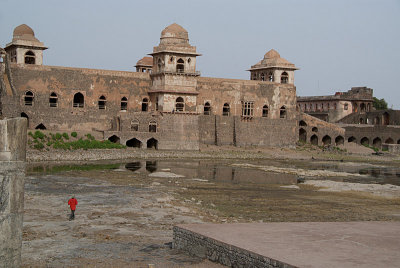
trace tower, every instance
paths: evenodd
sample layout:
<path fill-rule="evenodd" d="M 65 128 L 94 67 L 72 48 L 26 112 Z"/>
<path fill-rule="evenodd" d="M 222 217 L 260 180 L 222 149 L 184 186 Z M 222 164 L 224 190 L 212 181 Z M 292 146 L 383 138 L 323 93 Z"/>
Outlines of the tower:
<path fill-rule="evenodd" d="M 14 29 L 12 42 L 6 45 L 5 49 L 10 58 L 10 61 L 16 63 L 20 64 L 24 64 L 43 65 L 43 50 L 47 49 L 42 42 L 39 41 L 35 36 L 33 31 L 30 27 L 24 24 L 18 26 Z"/>
<path fill-rule="evenodd" d="M 157 110 L 165 112 L 179 112 L 196 113 L 197 96 L 198 92 L 196 91 L 197 81 L 196 77 L 200 75 L 196 68 L 196 57 L 201 55 L 196 52 L 196 47 L 190 45 L 187 31 L 179 25 L 175 23 L 165 28 L 162 32 L 159 45 L 153 48 L 153 53 L 149 54 L 153 56 L 153 67 L 151 75 L 152 83 L 152 87 L 149 93 L 151 101 L 154 102 Z"/>
<path fill-rule="evenodd" d="M 299 69 L 296 66 L 285 59 L 280 57 L 280 54 L 276 50 L 272 49 L 264 55 L 264 59 L 252 66 L 250 70 L 250 80 L 256 80 L 267 81 L 271 82 L 287 84 L 294 84 L 294 71 Z"/>

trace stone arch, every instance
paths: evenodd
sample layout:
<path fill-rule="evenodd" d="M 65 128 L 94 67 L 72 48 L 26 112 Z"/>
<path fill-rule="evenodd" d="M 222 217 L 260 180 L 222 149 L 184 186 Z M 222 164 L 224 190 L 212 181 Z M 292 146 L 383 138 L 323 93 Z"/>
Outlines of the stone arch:
<path fill-rule="evenodd" d="M 24 105 L 27 106 L 32 106 L 34 101 L 34 93 L 31 91 L 26 91 L 24 95 Z"/>
<path fill-rule="evenodd" d="M 342 136 L 337 136 L 335 139 L 335 144 L 336 146 L 343 145 L 344 143 L 344 137 Z"/>
<path fill-rule="evenodd" d="M 44 124 L 41 123 L 35 127 L 35 129 L 42 130 L 46 130 L 47 129 Z"/>
<path fill-rule="evenodd" d="M 378 137 L 376 137 L 373 141 L 373 146 L 379 149 L 381 148 L 382 144 L 382 140 Z"/>
<path fill-rule="evenodd" d="M 84 97 L 82 93 L 79 92 L 75 94 L 73 98 L 73 107 L 83 108 L 84 106 Z"/>
<path fill-rule="evenodd" d="M 112 135 L 112 136 L 108 138 L 108 140 L 114 143 L 120 144 L 120 138 L 118 136 L 114 135 Z"/>
<path fill-rule="evenodd" d="M 369 139 L 367 137 L 364 137 L 360 140 L 360 144 L 365 146 L 369 145 Z"/>
<path fill-rule="evenodd" d="M 150 149 L 158 149 L 158 140 L 154 138 L 149 138 L 151 139 L 147 140 L 147 148 Z"/>
<path fill-rule="evenodd" d="M 178 112 L 183 112 L 185 107 L 184 99 L 182 97 L 178 97 L 176 100 L 175 109 Z"/>
<path fill-rule="evenodd" d="M 34 52 L 33 52 L 30 50 L 26 52 L 24 58 L 25 65 L 26 64 L 35 64 L 36 59 L 35 56 Z"/>
<path fill-rule="evenodd" d="M 361 112 L 365 112 L 366 111 L 366 107 L 365 103 L 361 103 L 360 106 L 360 110 Z"/>
<path fill-rule="evenodd" d="M 316 132 L 317 133 L 318 132 L 318 128 L 317 127 L 313 127 L 312 130 L 312 132 Z"/>
<path fill-rule="evenodd" d="M 260 76 L 261 80 L 261 81 L 265 81 L 265 74 L 263 73 L 261 73 L 261 78 Z"/>
<path fill-rule="evenodd" d="M 283 72 L 281 75 L 281 83 L 283 84 L 287 84 L 289 79 L 288 73 L 287 72 Z"/>
<path fill-rule="evenodd" d="M 25 113 L 23 112 L 19 115 L 22 117 L 27 119 L 27 126 L 29 129 L 29 116 Z"/>
<path fill-rule="evenodd" d="M 102 110 L 104 110 L 106 107 L 106 97 L 103 95 L 102 94 L 99 98 L 98 103 L 98 108 Z"/>
<path fill-rule="evenodd" d="M 121 106 L 121 110 L 120 108 L 121 111 L 125 111 L 127 110 L 128 102 L 127 98 L 126 97 L 122 97 L 121 100 L 121 104 L 120 102 Z"/>
<path fill-rule="evenodd" d="M 385 125 L 389 125 L 390 121 L 390 117 L 388 112 L 385 112 L 382 116 L 382 124 Z"/>
<path fill-rule="evenodd" d="M 287 113 L 285 105 L 284 107 L 283 105 L 280 109 L 280 118 L 286 118 L 287 117 Z"/>
<path fill-rule="evenodd" d="M 264 105 L 262 111 L 262 117 L 268 117 L 269 111 L 269 109 L 267 105 Z"/>
<path fill-rule="evenodd" d="M 325 135 L 322 139 L 322 142 L 324 146 L 329 145 L 331 145 L 331 137 L 329 135 Z"/>
<path fill-rule="evenodd" d="M 180 57 L 177 61 L 176 70 L 177 73 L 184 73 L 184 60 L 181 58 Z"/>
<path fill-rule="evenodd" d="M 374 125 L 380 125 L 380 119 L 377 115 L 374 119 Z"/>
<path fill-rule="evenodd" d="M 307 133 L 305 129 L 301 128 L 299 130 L 299 141 L 302 142 L 306 143 L 307 141 Z"/>
<path fill-rule="evenodd" d="M 397 144 L 400 144 L 400 139 L 398 139 L 397 142 Z"/>
<path fill-rule="evenodd" d="M 394 144 L 394 140 L 393 139 L 389 137 L 389 138 L 385 140 L 385 143 L 388 144 Z"/>
<path fill-rule="evenodd" d="M 225 103 L 223 106 L 223 110 L 222 112 L 223 116 L 229 116 L 230 114 L 230 107 L 228 103 Z"/>
<path fill-rule="evenodd" d="M 210 115 L 211 113 L 211 106 L 209 102 L 207 102 L 204 104 L 203 113 L 205 115 Z"/>
<path fill-rule="evenodd" d="M 349 143 L 352 142 L 356 143 L 356 138 L 353 136 L 352 136 L 348 138 L 348 141 Z"/>
<path fill-rule="evenodd" d="M 148 98 L 143 98 L 142 102 L 142 106 L 141 110 L 145 112 L 148 111 L 149 103 L 149 102 Z"/>
<path fill-rule="evenodd" d="M 49 100 L 49 106 L 52 107 L 57 107 L 58 105 L 58 95 L 54 92 L 53 91 L 50 95 Z"/>
<path fill-rule="evenodd" d="M 299 126 L 307 126 L 307 123 L 305 121 L 301 120 L 300 122 L 299 120 Z"/>
<path fill-rule="evenodd" d="M 312 135 L 310 139 L 310 143 L 314 145 L 318 145 L 318 136 L 314 134 L 315 135 Z"/>
<path fill-rule="evenodd" d="M 126 142 L 126 146 L 128 147 L 141 148 L 142 146 L 142 142 L 139 140 L 135 138 L 133 138 L 127 141 Z"/>

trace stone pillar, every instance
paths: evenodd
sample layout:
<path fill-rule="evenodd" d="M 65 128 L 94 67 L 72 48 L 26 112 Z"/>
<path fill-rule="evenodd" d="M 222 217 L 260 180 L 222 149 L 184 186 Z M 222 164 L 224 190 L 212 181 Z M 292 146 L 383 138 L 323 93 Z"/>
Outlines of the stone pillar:
<path fill-rule="evenodd" d="M 25 118 L 8 119 L 0 120 L 0 267 L 20 267 L 21 263 L 22 234 L 24 202 L 24 185 L 25 169 L 26 147 L 26 142 L 27 122 Z"/>

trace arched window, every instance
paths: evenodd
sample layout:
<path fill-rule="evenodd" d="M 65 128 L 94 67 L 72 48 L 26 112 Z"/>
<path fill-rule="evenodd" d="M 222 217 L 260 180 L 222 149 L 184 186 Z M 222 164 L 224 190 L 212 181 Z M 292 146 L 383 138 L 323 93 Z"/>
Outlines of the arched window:
<path fill-rule="evenodd" d="M 184 60 L 180 58 L 180 59 L 177 60 L 176 71 L 178 73 L 184 73 Z"/>
<path fill-rule="evenodd" d="M 139 121 L 135 119 L 136 120 L 132 120 L 131 123 L 131 130 L 134 131 L 138 131 L 139 129 Z"/>
<path fill-rule="evenodd" d="M 287 114 L 285 106 L 282 106 L 280 109 L 280 118 L 286 118 Z"/>
<path fill-rule="evenodd" d="M 157 132 L 157 123 L 155 121 L 151 121 L 149 124 L 149 132 Z"/>
<path fill-rule="evenodd" d="M 211 106 L 209 102 L 206 102 L 204 105 L 204 115 L 210 115 L 211 113 Z"/>
<path fill-rule="evenodd" d="M 147 98 L 144 98 L 142 101 L 142 111 L 148 111 L 148 102 L 149 102 Z"/>
<path fill-rule="evenodd" d="M 272 72 L 271 71 L 268 75 L 268 80 L 269 82 L 273 82 L 274 80 L 274 76 Z"/>
<path fill-rule="evenodd" d="M 127 110 L 128 102 L 127 98 L 125 97 L 124 96 L 121 100 L 121 111 L 125 111 Z"/>
<path fill-rule="evenodd" d="M 229 116 L 230 114 L 230 107 L 228 103 L 225 103 L 223 106 L 223 116 Z"/>
<path fill-rule="evenodd" d="M 178 112 L 183 112 L 184 110 L 185 102 L 184 104 L 184 99 L 182 97 L 178 97 L 176 100 L 175 109 Z"/>
<path fill-rule="evenodd" d="M 389 125 L 390 117 L 388 113 L 386 112 L 385 112 L 382 117 L 383 117 L 382 123 L 384 124 L 382 125 Z"/>
<path fill-rule="evenodd" d="M 348 110 L 348 103 L 345 103 L 344 106 L 344 110 Z"/>
<path fill-rule="evenodd" d="M 25 113 L 23 112 L 19 115 L 22 117 L 27 119 L 27 126 L 29 129 L 29 116 Z"/>
<path fill-rule="evenodd" d="M 56 93 L 54 92 L 53 91 L 50 95 L 49 102 L 50 107 L 57 107 L 58 105 L 58 97 Z"/>
<path fill-rule="evenodd" d="M 25 64 L 35 64 L 35 54 L 31 51 L 29 51 L 25 53 Z"/>
<path fill-rule="evenodd" d="M 358 106 L 356 102 L 353 106 L 353 112 L 358 112 Z"/>
<path fill-rule="evenodd" d="M 281 83 L 285 84 L 288 83 L 288 76 L 287 72 L 283 72 L 281 75 Z"/>
<path fill-rule="evenodd" d="M 34 99 L 34 95 L 31 91 L 27 91 L 24 96 L 24 105 L 27 106 L 32 106 L 33 104 Z"/>
<path fill-rule="evenodd" d="M 312 132 L 318 132 L 318 128 L 317 127 L 313 127 L 312 130 Z"/>
<path fill-rule="evenodd" d="M 73 100 L 73 107 L 77 107 L 80 108 L 84 107 L 84 97 L 82 93 L 79 92 L 75 94 Z"/>
<path fill-rule="evenodd" d="M 264 105 L 262 111 L 262 117 L 268 117 L 269 109 L 267 105 Z"/>
<path fill-rule="evenodd" d="M 307 123 L 305 121 L 301 120 L 299 123 L 299 126 L 307 126 Z"/>
<path fill-rule="evenodd" d="M 365 112 L 366 108 L 366 107 L 365 103 L 361 103 L 360 106 L 360 110 L 361 112 Z"/>
<path fill-rule="evenodd" d="M 161 59 L 158 59 L 157 64 L 158 68 L 158 72 L 161 72 L 162 68 L 162 63 Z"/>
<path fill-rule="evenodd" d="M 299 130 L 299 141 L 305 143 L 307 142 L 307 134 L 305 129 L 301 128 Z"/>
<path fill-rule="evenodd" d="M 331 137 L 327 135 L 325 135 L 322 140 L 324 146 L 329 145 L 331 145 Z"/>
<path fill-rule="evenodd" d="M 98 108 L 102 110 L 106 108 L 106 100 L 105 96 L 102 95 L 102 97 L 101 95 L 98 101 Z"/>
<path fill-rule="evenodd" d="M 380 119 L 377 115 L 377 117 L 375 117 L 374 121 L 374 125 L 380 125 Z"/>
<path fill-rule="evenodd" d="M 265 81 L 265 74 L 263 73 L 261 73 L 261 81 Z"/>

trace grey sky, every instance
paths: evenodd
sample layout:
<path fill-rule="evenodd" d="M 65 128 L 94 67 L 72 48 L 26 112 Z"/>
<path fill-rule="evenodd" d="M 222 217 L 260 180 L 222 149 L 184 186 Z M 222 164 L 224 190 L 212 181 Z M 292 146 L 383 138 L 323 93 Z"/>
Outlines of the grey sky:
<path fill-rule="evenodd" d="M 191 45 L 197 46 L 198 52 L 204 55 L 198 58 L 197 67 L 203 76 L 248 79 L 250 74 L 246 70 L 261 59 L 268 50 L 274 48 L 285 58 L 301 69 L 295 72 L 295 83 L 298 95 L 326 95 L 349 89 L 353 86 L 366 86 L 374 89 L 374 95 L 379 98 L 385 98 L 394 109 L 400 109 L 400 89 L 398 80 L 400 69 L 400 0 L 383 0 L 299 1 L 293 0 L 277 1 L 255 0 L 247 1 L 225 0 L 201 1 L 179 0 L 168 1 L 72 0 L 66 1 L 46 0 L 25 1 L 13 0 L 0 0 L 0 46 L 4 47 L 12 38 L 13 28 L 24 23 L 32 27 L 37 38 L 50 48 L 44 53 L 44 64 L 51 65 L 94 68 L 132 71 L 137 60 L 151 52 L 153 47 L 158 44 L 161 31 L 170 24 L 176 22 L 188 30 Z"/>

